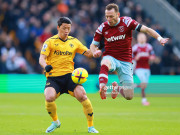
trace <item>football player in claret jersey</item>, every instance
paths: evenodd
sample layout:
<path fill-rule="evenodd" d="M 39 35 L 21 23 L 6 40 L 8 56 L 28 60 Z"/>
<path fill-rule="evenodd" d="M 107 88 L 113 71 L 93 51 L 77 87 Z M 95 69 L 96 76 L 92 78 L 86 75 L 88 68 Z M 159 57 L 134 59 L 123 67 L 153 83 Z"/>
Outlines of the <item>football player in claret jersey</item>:
<path fill-rule="evenodd" d="M 57 25 L 58 34 L 46 40 L 43 45 L 40 56 L 39 61 L 40 65 L 45 69 L 45 74 L 47 78 L 46 84 L 44 92 L 45 98 L 45 103 L 46 109 L 51 117 L 53 121 L 51 125 L 47 128 L 46 133 L 49 133 L 60 127 L 61 124 L 58 118 L 57 114 L 55 101 L 61 94 L 65 93 L 69 94 L 74 97 L 82 104 L 84 113 L 86 116 L 88 124 L 88 132 L 91 133 L 98 133 L 98 131 L 94 128 L 93 123 L 93 109 L 90 100 L 87 98 L 86 93 L 82 85 L 75 84 L 72 80 L 71 77 L 71 73 L 73 72 L 74 68 L 74 64 L 73 60 L 76 53 L 79 53 L 88 57 L 92 57 L 92 54 L 90 50 L 86 47 L 77 39 L 73 37 L 69 36 L 69 34 L 71 30 L 71 24 L 72 24 L 70 19 L 66 17 L 61 17 L 58 21 L 58 27 Z"/>
<path fill-rule="evenodd" d="M 104 39 L 105 49 L 101 63 L 101 66 L 99 75 L 100 95 L 102 99 L 106 99 L 106 93 L 107 89 L 106 85 L 108 81 L 108 71 L 117 71 L 118 76 L 120 83 L 124 86 L 120 87 L 114 87 L 119 85 L 115 82 L 112 84 L 113 88 L 114 88 L 111 95 L 114 99 L 117 95 L 117 92 L 113 92 L 114 91 L 119 91 L 127 100 L 131 100 L 132 99 L 134 94 L 133 81 L 132 60 L 132 49 L 131 45 L 132 37 L 132 31 L 135 30 L 137 31 L 146 33 L 151 36 L 157 39 L 160 43 L 160 44 L 164 46 L 164 45 L 168 40 L 168 38 L 162 38 L 157 32 L 150 28 L 141 24 L 134 20 L 130 17 L 125 16 L 123 17 L 118 17 L 120 16 L 119 9 L 117 4 L 112 3 L 107 5 L 105 11 L 105 16 L 107 21 L 102 23 L 97 29 L 95 33 L 94 38 L 90 47 L 94 57 L 100 57 L 102 53 L 98 48 L 98 46 L 101 40 Z"/>
<path fill-rule="evenodd" d="M 150 104 L 147 100 L 145 94 L 145 89 L 147 86 L 148 81 L 150 76 L 150 69 L 149 60 L 153 60 L 155 57 L 153 49 L 151 45 L 147 43 L 146 42 L 147 39 L 145 34 L 143 33 L 138 33 L 137 37 L 137 41 L 138 43 L 133 46 L 132 49 L 133 54 L 133 58 L 136 62 L 135 73 L 139 79 L 141 83 L 136 87 L 140 87 L 141 88 L 142 100 L 142 104 L 146 106 L 148 106 Z"/>

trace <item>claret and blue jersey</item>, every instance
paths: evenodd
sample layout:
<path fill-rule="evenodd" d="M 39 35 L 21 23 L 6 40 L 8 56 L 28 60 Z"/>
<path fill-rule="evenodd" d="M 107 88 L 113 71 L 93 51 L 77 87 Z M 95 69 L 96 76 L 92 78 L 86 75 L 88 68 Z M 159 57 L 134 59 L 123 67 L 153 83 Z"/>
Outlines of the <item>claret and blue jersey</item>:
<path fill-rule="evenodd" d="M 139 25 L 140 24 L 136 21 L 130 18 L 131 17 L 120 17 L 117 24 L 115 26 L 111 26 L 107 23 L 109 22 L 105 22 L 100 25 L 96 31 L 92 44 L 97 45 L 98 45 L 104 37 L 105 51 L 103 54 L 103 56 L 109 55 L 119 60 L 127 62 L 132 62 L 132 49 L 131 45 L 132 37 L 132 30 L 137 30 Z"/>

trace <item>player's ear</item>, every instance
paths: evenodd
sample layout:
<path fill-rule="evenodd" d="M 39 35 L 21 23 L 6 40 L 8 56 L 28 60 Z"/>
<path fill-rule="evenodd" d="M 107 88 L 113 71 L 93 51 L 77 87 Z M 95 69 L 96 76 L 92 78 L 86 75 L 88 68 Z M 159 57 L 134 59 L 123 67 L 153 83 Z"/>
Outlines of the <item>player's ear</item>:
<path fill-rule="evenodd" d="M 57 26 L 57 27 L 58 32 L 60 27 L 58 26 Z"/>
<path fill-rule="evenodd" d="M 118 12 L 118 18 L 120 16 L 120 12 Z"/>

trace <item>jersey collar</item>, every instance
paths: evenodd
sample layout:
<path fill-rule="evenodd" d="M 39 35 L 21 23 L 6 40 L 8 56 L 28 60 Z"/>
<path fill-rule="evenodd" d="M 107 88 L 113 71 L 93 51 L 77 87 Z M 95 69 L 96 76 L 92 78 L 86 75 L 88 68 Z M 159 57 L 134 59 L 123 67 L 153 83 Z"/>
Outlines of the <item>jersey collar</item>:
<path fill-rule="evenodd" d="M 118 18 L 118 22 L 113 26 L 117 26 L 120 22 L 120 18 Z M 108 25 L 111 25 L 109 23 L 108 21 Z"/>
<path fill-rule="evenodd" d="M 139 43 L 138 45 L 143 48 L 144 47 L 146 46 L 146 43 L 142 44 Z"/>
<path fill-rule="evenodd" d="M 64 40 L 59 37 L 60 40 L 64 42 L 65 42 L 69 39 L 68 38 L 65 40 Z"/>

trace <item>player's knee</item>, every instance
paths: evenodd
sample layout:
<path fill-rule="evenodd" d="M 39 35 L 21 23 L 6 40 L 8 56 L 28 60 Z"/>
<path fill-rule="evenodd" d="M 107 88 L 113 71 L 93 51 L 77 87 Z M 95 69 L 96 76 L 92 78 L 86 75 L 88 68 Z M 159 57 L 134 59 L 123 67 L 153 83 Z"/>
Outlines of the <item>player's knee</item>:
<path fill-rule="evenodd" d="M 111 62 L 109 60 L 105 59 L 101 61 L 101 66 L 104 65 L 106 65 L 109 69 L 111 65 Z"/>
<path fill-rule="evenodd" d="M 124 97 L 128 100 L 132 100 L 133 99 L 133 95 L 129 95 Z"/>
<path fill-rule="evenodd" d="M 147 85 L 146 83 L 142 83 L 141 86 L 142 89 L 144 89 L 148 86 Z"/>
<path fill-rule="evenodd" d="M 51 102 L 55 101 L 56 97 L 56 93 L 54 89 L 52 89 L 46 88 L 45 91 L 44 96 L 45 94 L 45 99 L 47 102 Z"/>
<path fill-rule="evenodd" d="M 81 101 L 81 102 L 87 100 L 87 95 L 85 93 L 83 96 L 82 94 Z"/>
<path fill-rule="evenodd" d="M 55 99 L 55 96 L 50 95 L 46 96 L 45 94 L 45 99 L 47 102 L 51 102 L 55 101 L 56 97 Z"/>
<path fill-rule="evenodd" d="M 132 100 L 134 96 L 134 89 L 127 89 L 125 90 L 124 91 L 125 99 L 130 100 Z"/>
<path fill-rule="evenodd" d="M 79 102 L 80 101 L 81 102 L 86 100 L 87 98 L 86 92 L 83 90 L 85 89 L 81 90 L 81 91 L 78 96 L 77 98 Z"/>
<path fill-rule="evenodd" d="M 80 102 L 82 102 L 86 100 L 87 98 L 86 94 L 81 94 L 75 98 Z"/>
<path fill-rule="evenodd" d="M 81 86 L 77 87 L 79 86 L 77 86 L 74 92 L 74 94 L 77 100 L 81 102 L 86 100 L 87 98 L 86 92 L 85 91 L 83 87 Z"/>

